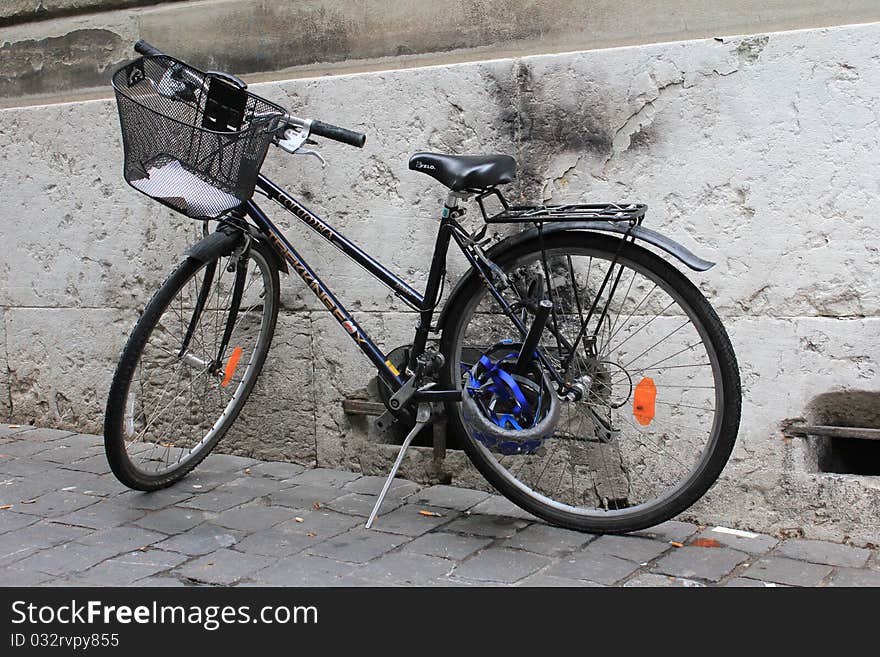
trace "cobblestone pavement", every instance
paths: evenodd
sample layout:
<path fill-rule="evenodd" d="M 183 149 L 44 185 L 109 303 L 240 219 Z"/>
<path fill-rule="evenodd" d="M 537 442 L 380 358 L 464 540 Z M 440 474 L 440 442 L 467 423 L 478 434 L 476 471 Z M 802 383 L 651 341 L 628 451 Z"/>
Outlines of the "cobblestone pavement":
<path fill-rule="evenodd" d="M 383 480 L 378 477 L 214 454 L 178 485 L 152 494 L 127 490 L 109 473 L 100 436 L 0 424 L 0 586 L 58 586 L 81 585 L 151 586 L 227 585 L 336 586 L 418 585 L 439 586 L 880 586 L 880 552 L 833 543 L 726 532 L 674 520 L 630 536 L 593 536 L 546 526 L 497 495 L 446 486 L 423 487 L 405 480 L 396 480 L 373 531 L 362 527 Z"/>

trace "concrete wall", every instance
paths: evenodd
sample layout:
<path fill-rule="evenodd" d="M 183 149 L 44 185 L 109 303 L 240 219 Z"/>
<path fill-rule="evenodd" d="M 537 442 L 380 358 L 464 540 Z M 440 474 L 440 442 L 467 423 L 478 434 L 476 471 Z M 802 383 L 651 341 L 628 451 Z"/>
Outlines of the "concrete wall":
<path fill-rule="evenodd" d="M 803 414 L 812 397 L 831 390 L 877 390 L 880 296 L 875 280 L 879 261 L 872 210 L 878 197 L 880 74 L 876 52 L 880 24 L 695 41 L 261 84 L 255 90 L 303 114 L 364 130 L 370 137 L 363 151 L 323 142 L 328 168 L 273 152 L 264 170 L 404 276 L 421 285 L 433 242 L 442 187 L 430 178 L 406 170 L 407 154 L 423 148 L 465 153 L 496 150 L 517 155 L 523 171 L 511 195 L 561 202 L 581 199 L 640 200 L 649 203 L 648 225 L 670 234 L 719 266 L 695 278 L 725 320 L 741 363 L 744 397 L 742 430 L 734 455 L 720 482 L 688 515 L 702 522 L 732 522 L 755 529 L 874 543 L 880 534 L 879 478 L 811 473 L 804 442 L 783 437 L 780 422 Z M 13 420 L 98 432 L 112 367 L 139 310 L 196 234 L 196 227 L 126 187 L 121 178 L 120 140 L 113 102 L 96 101 L 0 111 L 0 220 L 7 247 L 0 258 L 0 296 Z M 297 278 L 284 279 L 278 334 L 258 389 L 223 447 L 230 451 L 379 473 L 390 465 L 390 448 L 375 444 L 341 412 L 340 399 L 367 387 L 373 372 Z M 309 240 L 300 250 L 321 273 L 333 269 L 333 287 L 387 350 L 410 339 L 414 317 L 383 288 L 366 282 L 358 266 L 340 262 L 332 249 Z M 407 476 L 475 482 L 460 453 L 453 453 L 439 472 L 426 450 L 415 450 L 403 467 Z M 457 257 L 449 270 L 453 281 L 464 267 Z"/>
<path fill-rule="evenodd" d="M 874 0 L 803 0 L 799 2 L 756 0 L 589 0 L 449 0 L 442 2 L 403 0 L 298 0 L 292 3 L 263 0 L 204 0 L 196 2 L 145 0 L 15 0 L 0 7 L 0 106 L 72 99 L 73 95 L 107 96 L 109 73 L 132 56 L 131 45 L 140 36 L 165 50 L 203 67 L 279 78 L 274 72 L 286 70 L 285 78 L 335 72 L 490 59 L 505 56 L 581 50 L 612 46 L 864 22 L 880 20 L 880 5 Z"/>

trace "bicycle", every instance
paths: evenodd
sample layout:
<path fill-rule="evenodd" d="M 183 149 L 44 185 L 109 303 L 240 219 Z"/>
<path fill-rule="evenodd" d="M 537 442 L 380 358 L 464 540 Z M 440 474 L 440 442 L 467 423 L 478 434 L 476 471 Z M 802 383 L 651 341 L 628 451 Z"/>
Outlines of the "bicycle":
<path fill-rule="evenodd" d="M 668 259 L 701 273 L 713 266 L 668 237 L 642 226 L 648 208 L 640 203 L 510 206 L 500 188 L 516 178 L 516 162 L 507 155 L 414 154 L 408 168 L 431 176 L 448 188 L 424 292 L 420 293 L 259 172 L 269 146 L 325 161 L 313 147 L 317 136 L 363 148 L 365 135 L 316 120 L 300 118 L 247 90 L 247 84 L 230 74 L 200 71 L 139 40 L 134 49 L 143 56 L 119 69 L 113 76 L 123 134 L 126 180 L 135 188 L 190 218 L 217 221 L 217 228 L 192 247 L 145 307 L 120 357 L 107 400 L 104 447 L 113 472 L 127 487 L 150 491 L 175 484 L 208 455 L 236 420 L 267 357 L 279 308 L 280 273 L 297 273 L 377 370 L 386 409 L 376 425 L 400 424 L 409 429 L 368 522 L 369 528 L 411 442 L 420 429 L 439 419 L 488 482 L 518 506 L 549 522 L 579 531 L 618 533 L 646 528 L 679 514 L 701 497 L 718 478 L 734 446 L 740 420 L 741 388 L 735 355 L 722 323 L 704 296 Z M 254 201 L 255 193 L 274 201 L 382 283 L 419 315 L 411 344 L 386 355 Z M 449 244 L 454 242 L 470 265 L 440 310 Z M 460 222 L 472 198 L 481 212 L 482 227 L 469 231 Z M 524 229 L 504 239 L 487 233 L 490 226 L 515 223 Z"/>

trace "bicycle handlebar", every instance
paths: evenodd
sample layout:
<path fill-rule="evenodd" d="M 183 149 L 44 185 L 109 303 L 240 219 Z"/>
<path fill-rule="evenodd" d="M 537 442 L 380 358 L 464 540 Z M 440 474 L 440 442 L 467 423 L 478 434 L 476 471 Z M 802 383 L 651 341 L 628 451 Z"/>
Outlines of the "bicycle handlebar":
<path fill-rule="evenodd" d="M 140 54 L 147 56 L 155 56 L 164 54 L 161 51 L 142 39 L 139 39 L 134 46 L 134 50 Z"/>
<path fill-rule="evenodd" d="M 312 120 L 310 133 L 346 144 L 360 148 L 364 146 L 367 136 L 361 133 L 317 120 Z M 165 54 L 141 38 L 134 45 L 134 50 L 140 54 L 147 56 L 159 56 Z M 304 122 L 300 120 L 292 122 L 297 125 L 302 125 Z"/>
<path fill-rule="evenodd" d="M 311 127 L 311 134 L 320 136 L 360 148 L 364 146 L 366 139 L 366 135 L 358 132 L 316 120 L 313 120 Z"/>

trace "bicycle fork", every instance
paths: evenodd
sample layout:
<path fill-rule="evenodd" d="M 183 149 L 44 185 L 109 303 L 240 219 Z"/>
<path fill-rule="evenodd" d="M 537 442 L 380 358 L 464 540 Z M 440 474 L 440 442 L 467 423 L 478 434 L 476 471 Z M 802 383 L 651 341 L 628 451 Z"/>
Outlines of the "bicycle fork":
<path fill-rule="evenodd" d="M 219 260 L 213 261 L 206 267 L 198 297 L 180 349 L 177 357 L 190 365 L 208 370 L 213 374 L 217 372 L 224 358 L 226 350 L 232 335 L 243 295 L 247 276 L 248 251 L 249 239 L 239 252 L 230 261 L 229 270 L 235 270 L 235 276 L 229 312 L 221 341 L 214 359 L 208 360 L 199 357 L 189 351 L 189 346 L 210 294 L 211 287 L 214 281 Z"/>

